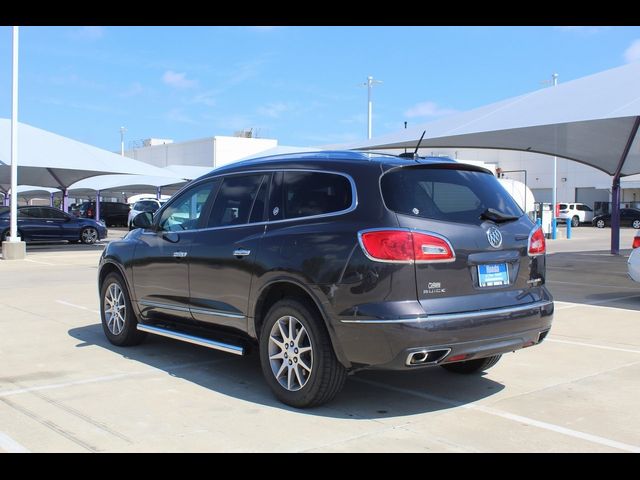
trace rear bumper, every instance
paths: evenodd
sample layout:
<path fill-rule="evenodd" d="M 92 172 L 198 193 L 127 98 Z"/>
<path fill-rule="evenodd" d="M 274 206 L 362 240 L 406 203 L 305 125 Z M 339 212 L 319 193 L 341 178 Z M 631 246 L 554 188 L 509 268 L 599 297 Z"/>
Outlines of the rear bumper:
<path fill-rule="evenodd" d="M 335 328 L 345 354 L 354 367 L 364 367 L 399 370 L 412 369 L 445 363 L 450 359 L 464 355 L 464 360 L 485 357 L 509 352 L 537 344 L 542 340 L 551 327 L 554 307 L 551 299 L 512 307 L 452 314 L 417 317 L 413 319 L 365 320 L 342 321 Z M 440 352 L 424 364 L 407 365 L 407 359 L 412 352 L 433 351 Z"/>

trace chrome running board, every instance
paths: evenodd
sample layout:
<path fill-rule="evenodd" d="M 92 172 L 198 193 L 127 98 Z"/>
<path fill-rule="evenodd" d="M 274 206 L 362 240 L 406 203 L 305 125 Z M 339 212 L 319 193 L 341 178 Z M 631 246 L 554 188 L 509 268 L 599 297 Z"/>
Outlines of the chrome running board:
<path fill-rule="evenodd" d="M 158 327 L 148 325 L 138 324 L 137 326 L 137 330 L 153 334 L 170 338 L 181 341 L 198 345 L 205 347 L 238 355 L 244 355 L 244 347 L 233 345 L 201 337 L 199 337 Z"/>

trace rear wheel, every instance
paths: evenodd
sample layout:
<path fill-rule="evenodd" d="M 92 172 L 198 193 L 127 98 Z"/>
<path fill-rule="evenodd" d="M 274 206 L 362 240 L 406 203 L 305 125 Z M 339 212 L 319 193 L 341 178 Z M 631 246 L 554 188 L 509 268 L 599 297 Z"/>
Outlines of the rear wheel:
<path fill-rule="evenodd" d="M 462 374 L 471 374 L 484 371 L 494 366 L 500 359 L 502 355 L 497 355 L 489 357 L 448 364 L 443 364 L 442 367 L 451 372 Z"/>
<path fill-rule="evenodd" d="M 637 219 L 632 222 L 632 227 L 635 229 L 640 229 L 640 219 Z"/>
<path fill-rule="evenodd" d="M 318 406 L 331 400 L 341 389 L 346 379 L 346 370 L 336 357 L 328 334 L 322 319 L 305 300 L 291 298 L 282 300 L 273 305 L 267 314 L 260 334 L 260 357 L 263 373 L 268 384 L 277 398 L 284 403 L 299 408 Z"/>
<path fill-rule="evenodd" d="M 578 216 L 574 216 L 571 221 L 571 226 L 573 227 L 577 227 L 580 225 L 580 221 Z"/>
<path fill-rule="evenodd" d="M 103 330 L 106 336 L 111 343 L 118 346 L 130 346 L 139 344 L 145 338 L 145 333 L 137 330 L 138 323 L 132 308 L 129 294 L 124 281 L 120 275 L 116 273 L 109 273 L 101 286 L 100 309 Z"/>
<path fill-rule="evenodd" d="M 604 228 L 605 226 L 605 221 L 601 219 L 600 219 L 596 221 L 596 227 L 599 228 Z"/>
<path fill-rule="evenodd" d="M 92 227 L 85 227 L 81 232 L 80 237 L 80 241 L 85 244 L 91 244 L 95 243 L 98 239 L 98 233 L 96 229 Z"/>

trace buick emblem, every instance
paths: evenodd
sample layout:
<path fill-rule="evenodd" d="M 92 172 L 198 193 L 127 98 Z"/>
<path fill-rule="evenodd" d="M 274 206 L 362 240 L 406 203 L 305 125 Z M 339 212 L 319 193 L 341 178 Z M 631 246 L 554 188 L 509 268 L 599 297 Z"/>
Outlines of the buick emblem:
<path fill-rule="evenodd" d="M 494 227 L 490 227 L 487 231 L 486 234 L 490 245 L 495 248 L 499 248 L 501 246 L 502 242 L 502 237 L 501 233 L 498 229 Z"/>

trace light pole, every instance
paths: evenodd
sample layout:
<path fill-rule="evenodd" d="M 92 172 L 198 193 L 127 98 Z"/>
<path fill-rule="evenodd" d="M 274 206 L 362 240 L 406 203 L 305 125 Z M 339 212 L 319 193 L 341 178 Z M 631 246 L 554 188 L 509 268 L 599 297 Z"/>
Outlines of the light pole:
<path fill-rule="evenodd" d="M 124 133 L 126 132 L 126 128 L 123 126 L 120 127 L 121 143 L 121 156 L 124 156 Z"/>
<path fill-rule="evenodd" d="M 557 224 L 556 213 L 557 191 L 557 156 L 553 156 L 553 177 L 552 200 L 552 239 L 556 240 L 557 236 Z M 552 73 L 552 86 L 557 86 L 558 77 L 558 73 Z"/>
<path fill-rule="evenodd" d="M 372 86 L 375 84 L 379 84 L 384 83 L 380 80 L 374 80 L 373 76 L 368 76 L 367 81 L 364 85 L 368 87 L 368 123 L 367 138 L 370 139 L 372 138 Z"/>
<path fill-rule="evenodd" d="M 23 243 L 18 235 L 17 224 L 17 212 L 18 196 L 17 192 L 18 158 L 18 145 L 17 141 L 18 129 L 18 58 L 19 36 L 19 26 L 14 26 L 12 30 L 12 107 L 11 130 L 11 193 L 10 216 L 10 235 L 7 242 L 3 242 L 3 259 L 24 259 L 26 255 L 25 243 Z"/>

